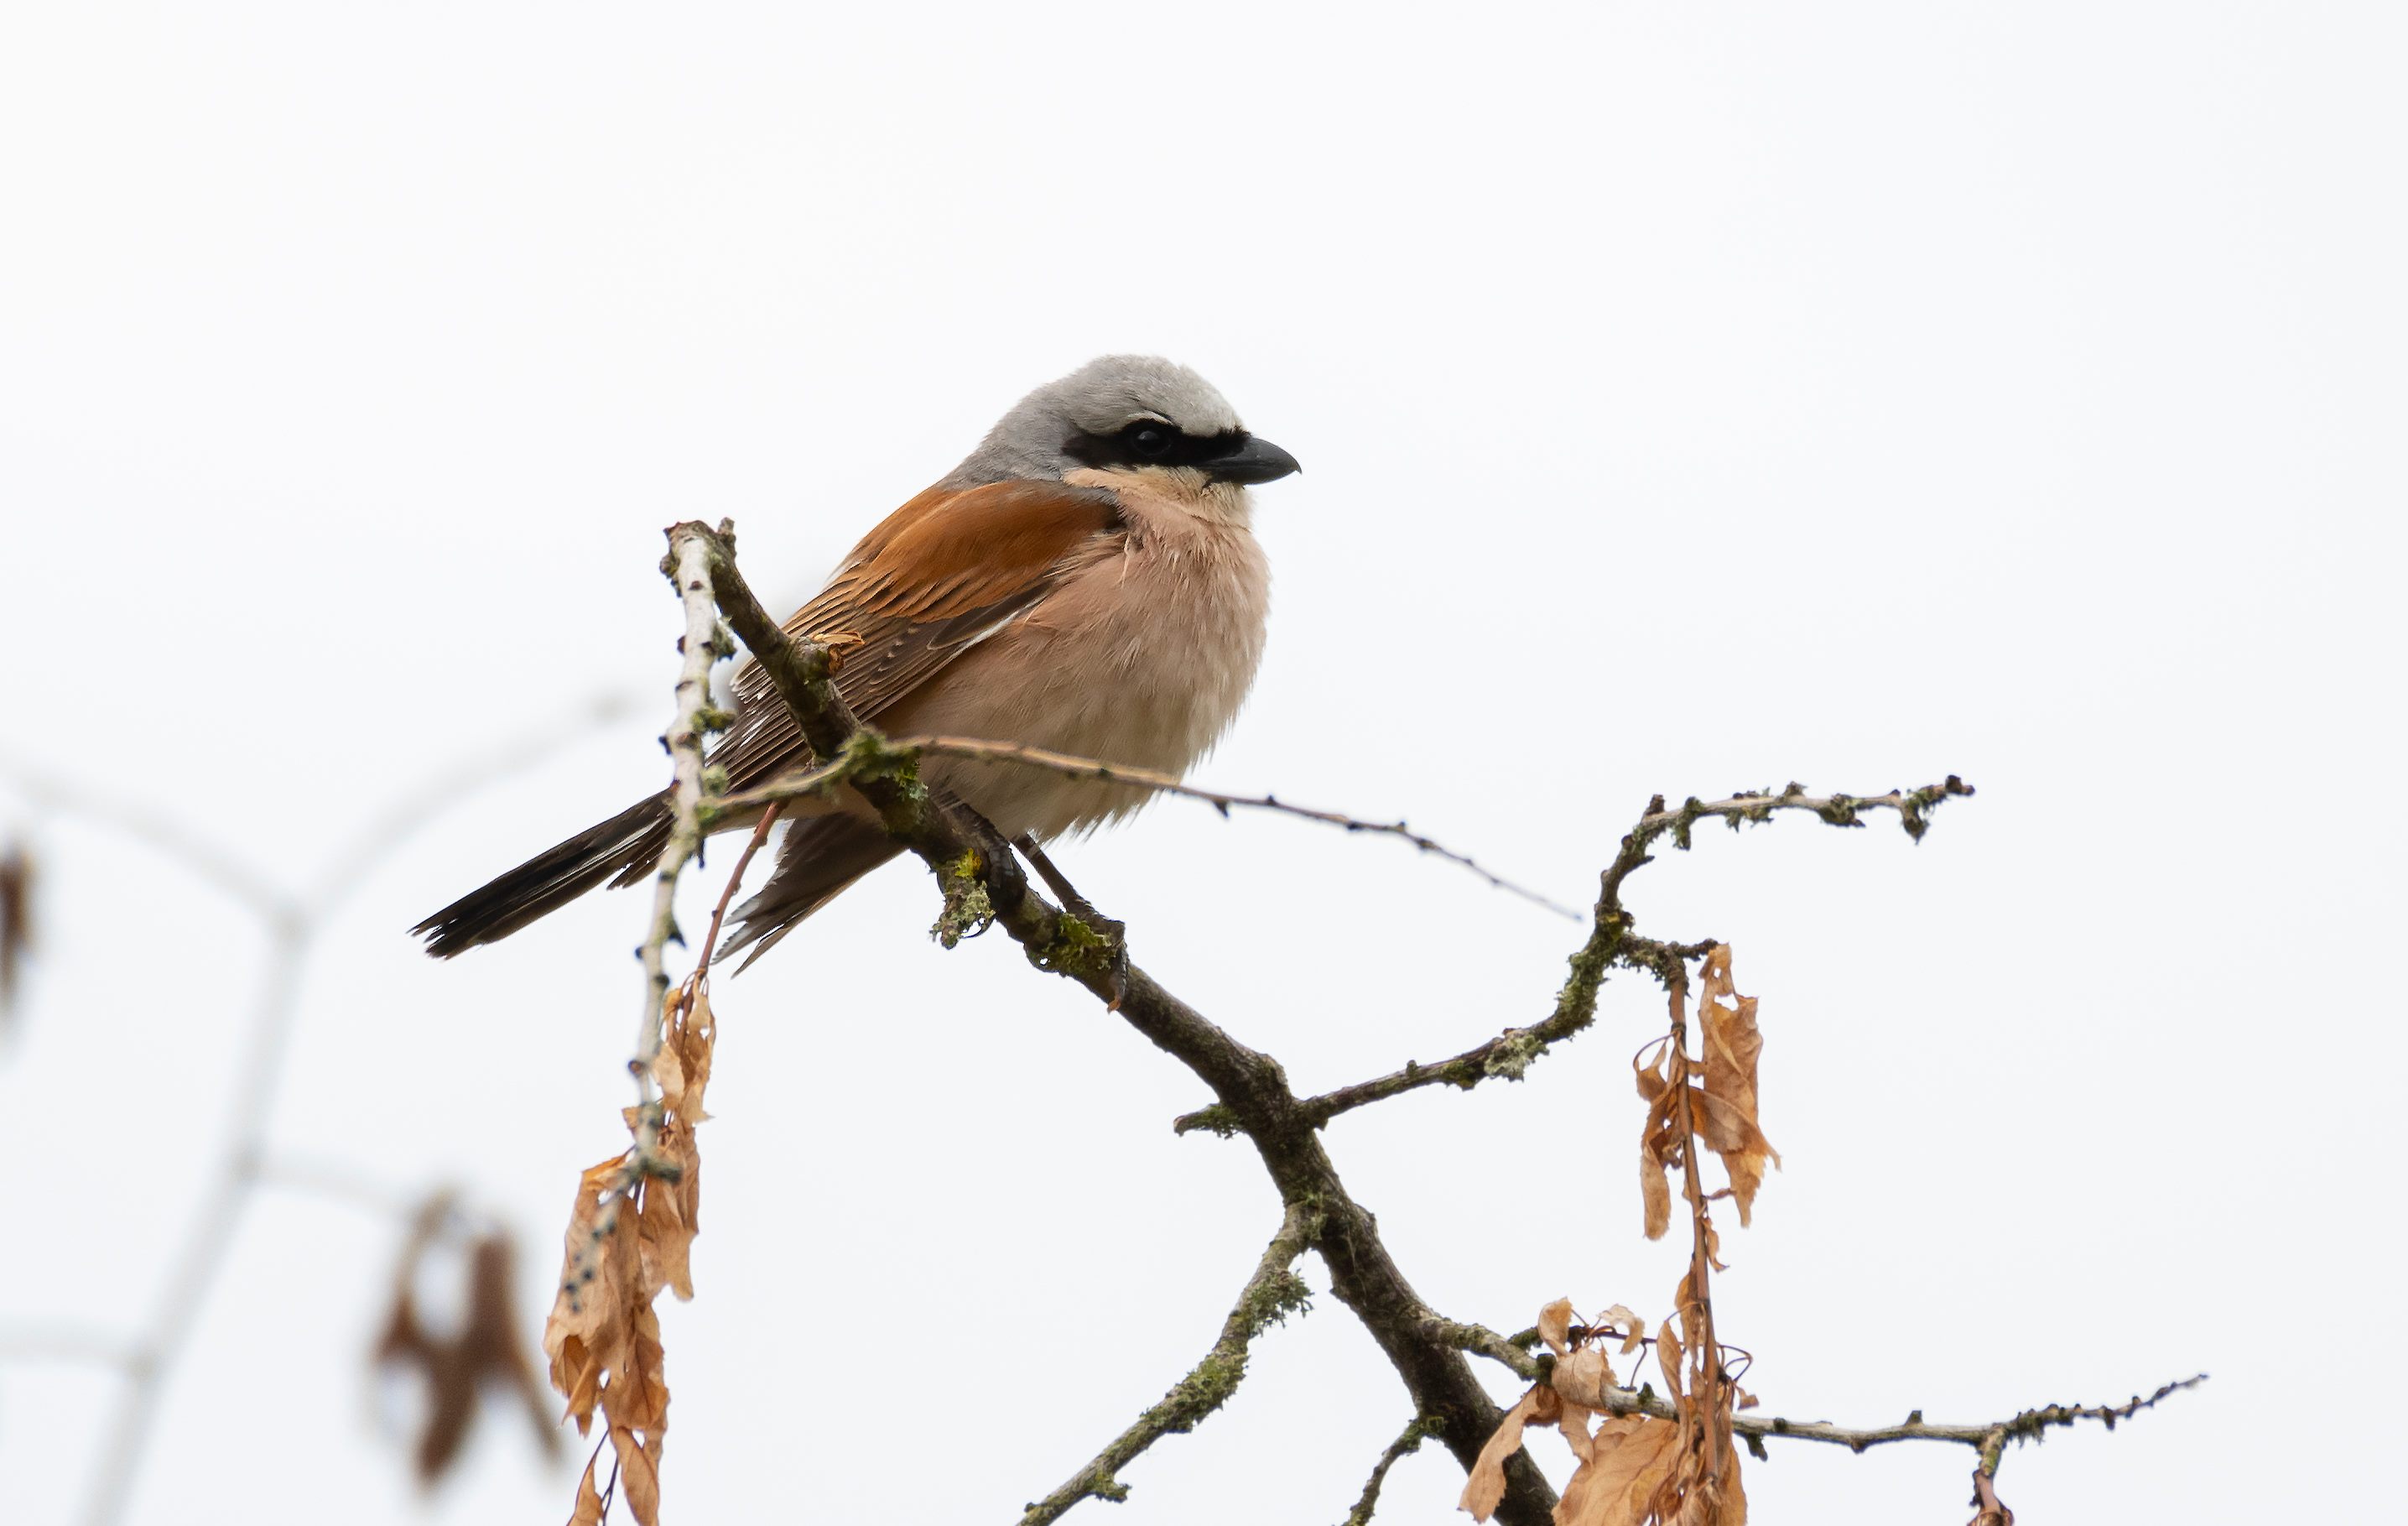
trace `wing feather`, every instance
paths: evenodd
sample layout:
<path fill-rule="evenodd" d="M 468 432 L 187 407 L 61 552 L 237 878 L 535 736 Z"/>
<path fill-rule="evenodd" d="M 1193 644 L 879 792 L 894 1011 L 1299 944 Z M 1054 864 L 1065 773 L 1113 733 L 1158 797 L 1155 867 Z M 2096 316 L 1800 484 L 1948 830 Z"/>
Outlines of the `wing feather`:
<path fill-rule="evenodd" d="M 1111 492 L 1054 482 L 1013 482 L 956 490 L 933 488 L 910 500 L 863 539 L 820 593 L 783 625 L 796 638 L 847 639 L 835 684 L 855 714 L 869 720 L 925 682 L 964 652 L 1032 610 L 1099 539 L 1126 533 Z M 711 757 L 728 770 L 731 788 L 744 788 L 807 763 L 810 752 L 759 666 L 748 659 L 735 676 L 739 720 Z"/>

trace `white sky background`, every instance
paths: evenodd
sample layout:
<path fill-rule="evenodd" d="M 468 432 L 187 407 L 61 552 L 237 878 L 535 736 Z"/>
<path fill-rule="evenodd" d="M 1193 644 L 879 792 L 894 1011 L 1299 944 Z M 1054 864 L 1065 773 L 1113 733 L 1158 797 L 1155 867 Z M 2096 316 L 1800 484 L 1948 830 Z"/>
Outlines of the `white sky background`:
<path fill-rule="evenodd" d="M 618 1146 L 642 902 L 598 896 L 504 945 L 438 967 L 401 934 L 425 911 L 660 783 L 678 611 L 652 568 L 673 518 L 732 515 L 754 585 L 790 608 L 874 518 L 950 467 L 1019 393 L 1105 350 L 1156 350 L 1197 366 L 1309 469 L 1257 495 L 1278 602 L 1255 698 L 1201 780 L 1413 822 L 1574 902 L 1647 798 L 1784 783 L 1869 792 L 1959 771 L 1981 787 L 1915 848 L 1892 826 L 1711 830 L 1630 885 L 1645 931 L 1727 937 L 1765 1009 L 1765 1126 L 1785 1156 L 1715 1293 L 1769 1411 L 1866 1424 L 2118 1398 L 2203 1368 L 2215 1381 L 2133 1424 L 2011 1454 L 2001 1490 L 2025 1521 L 2260 1520 L 2374 1505 L 2397 1491 L 2375 1412 L 2396 1382 L 2399 818 L 2382 806 L 2398 713 L 2403 23 L 2380 6 L 1942 6 L 1206 9 L 1202 7 L 15 7 L 0 27 L 0 500 L 7 524 L 0 697 L 8 756 L 155 805 L 297 887 L 412 786 L 610 693 L 638 708 L 441 817 L 358 895 L 315 963 L 271 1131 L 278 1150 L 409 1189 L 457 1181 L 523 1231 L 525 1322 L 539 1320 L 577 1170 Z M 1201 1355 L 1279 1213 L 1247 1145 L 1168 1131 L 1201 1085 L 997 937 L 941 954 L 925 875 L 896 866 L 719 992 L 724 1022 L 695 1303 L 667 1308 L 669 1519 L 1004 1520 L 1059 1482 Z M 262 943 L 230 906 L 122 838 L 0 801 L 43 855 L 45 941 L 0 1092 L 17 1144 L 0 1325 L 132 1328 L 154 1297 L 212 1160 Z M 1161 979 L 1316 1090 L 1452 1052 L 1546 1012 L 1578 930 L 1392 843 L 1171 803 L 1062 857 Z M 489 1415 L 461 1476 L 422 1503 L 361 1374 L 400 1229 L 338 1202 L 260 1196 L 173 1383 L 134 1504 L 136 1520 L 546 1521 L 569 1502 L 513 1415 Z M 1619 977 L 1592 1031 L 1515 1086 L 1418 1095 L 1340 1121 L 1329 1144 L 1420 1291 L 1450 1315 L 1518 1329 L 1551 1297 L 1665 1312 L 1684 1249 L 1640 1241 L 1627 1055 L 1661 1020 L 1653 986 Z M 1128 1522 L 1337 1519 L 1410 1406 L 1361 1327 L 1330 1298 L 1265 1339 L 1231 1407 L 1129 1468 Z M 1748 1475 L 1759 1519 L 1959 1519 L 1969 1453 L 1785 1447 Z M 71 1519 L 114 1380 L 49 1363 L 0 1367 L 0 1518 Z M 1396 1469 L 1383 1519 L 1444 1520 L 1462 1476 L 1435 1446 Z"/>

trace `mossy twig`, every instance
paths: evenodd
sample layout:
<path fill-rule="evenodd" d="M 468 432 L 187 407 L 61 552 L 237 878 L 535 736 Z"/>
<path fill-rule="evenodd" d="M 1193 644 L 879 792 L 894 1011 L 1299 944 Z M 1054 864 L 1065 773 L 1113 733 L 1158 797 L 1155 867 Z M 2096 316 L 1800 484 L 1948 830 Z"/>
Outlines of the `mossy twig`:
<path fill-rule="evenodd" d="M 1129 1489 L 1117 1478 L 1118 1472 L 1167 1433 L 1188 1432 L 1226 1403 L 1245 1375 L 1251 1341 L 1265 1329 L 1309 1308 L 1309 1288 L 1292 1268 L 1318 1229 L 1312 1209 L 1293 1204 L 1234 1303 L 1212 1347 L 1194 1369 L 1068 1480 L 1043 1500 L 1027 1505 L 1021 1526 L 1046 1526 L 1085 1498 L 1125 1501 Z"/>

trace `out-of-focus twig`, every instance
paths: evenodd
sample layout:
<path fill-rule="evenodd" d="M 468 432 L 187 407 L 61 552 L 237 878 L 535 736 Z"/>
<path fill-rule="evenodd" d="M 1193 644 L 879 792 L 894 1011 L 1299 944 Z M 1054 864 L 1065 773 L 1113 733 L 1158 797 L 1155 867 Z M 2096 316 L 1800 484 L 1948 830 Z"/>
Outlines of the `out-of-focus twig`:
<path fill-rule="evenodd" d="M 125 1514 L 167 1384 L 239 1231 L 241 1214 L 254 1189 L 272 1179 L 266 1147 L 285 1053 L 299 1013 L 299 995 L 317 940 L 341 907 L 428 821 L 457 805 L 476 788 L 541 761 L 615 714 L 615 707 L 603 702 L 531 729 L 524 741 L 484 752 L 432 786 L 414 790 L 339 854 L 308 894 L 288 894 L 239 857 L 146 804 L 64 785 L 42 771 L 0 759 L 0 778 L 49 810 L 105 825 L 183 868 L 251 911 L 266 931 L 265 967 L 247 1021 L 215 1166 L 193 1210 L 183 1240 L 165 1257 L 166 1277 L 139 1335 L 111 1348 L 118 1354 L 106 1360 L 126 1377 L 97 1451 L 83 1519 L 90 1526 L 111 1526 Z M 0 1338 L 0 1361 L 40 1353 L 39 1344 Z M 279 1172 L 280 1185 L 302 1187 L 299 1179 Z"/>

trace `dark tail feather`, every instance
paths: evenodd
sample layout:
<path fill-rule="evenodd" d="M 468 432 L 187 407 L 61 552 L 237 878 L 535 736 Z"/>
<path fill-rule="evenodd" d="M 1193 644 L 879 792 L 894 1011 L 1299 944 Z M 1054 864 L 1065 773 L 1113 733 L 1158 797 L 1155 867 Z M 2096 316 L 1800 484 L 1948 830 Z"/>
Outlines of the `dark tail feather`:
<path fill-rule="evenodd" d="M 656 864 L 667 840 L 671 813 L 665 796 L 655 796 L 554 846 L 433 914 L 411 930 L 425 937 L 430 955 L 449 958 L 479 944 L 494 942 L 560 908 L 609 879 L 622 885 L 640 878 Z"/>
<path fill-rule="evenodd" d="M 788 828 L 776 870 L 762 890 L 736 909 L 738 925 L 723 945 L 720 959 L 749 949 L 739 972 L 766 953 L 796 926 L 864 875 L 898 855 L 903 849 L 879 825 L 843 813 L 797 820 Z"/>

